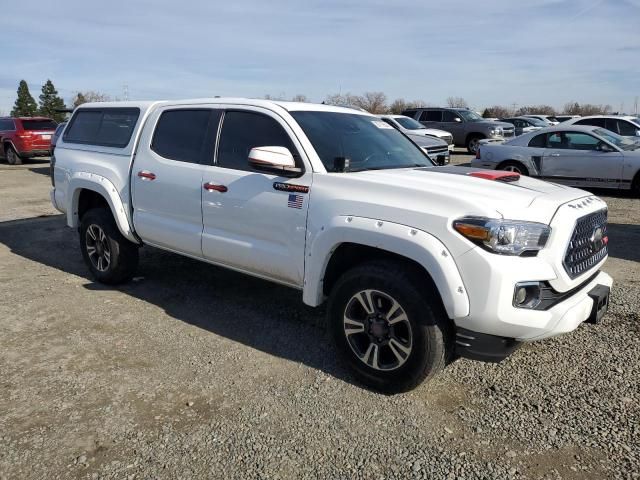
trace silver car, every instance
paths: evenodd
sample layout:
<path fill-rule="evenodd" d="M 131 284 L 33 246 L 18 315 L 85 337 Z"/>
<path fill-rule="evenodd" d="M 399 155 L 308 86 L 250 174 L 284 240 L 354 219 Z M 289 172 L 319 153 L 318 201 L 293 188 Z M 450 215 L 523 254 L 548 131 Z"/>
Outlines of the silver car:
<path fill-rule="evenodd" d="M 482 144 L 475 159 L 471 163 L 472 167 L 512 171 L 522 174 L 572 186 L 629 189 L 640 195 L 640 142 L 618 135 L 601 127 L 569 125 L 562 124 L 523 135 L 502 144 Z"/>

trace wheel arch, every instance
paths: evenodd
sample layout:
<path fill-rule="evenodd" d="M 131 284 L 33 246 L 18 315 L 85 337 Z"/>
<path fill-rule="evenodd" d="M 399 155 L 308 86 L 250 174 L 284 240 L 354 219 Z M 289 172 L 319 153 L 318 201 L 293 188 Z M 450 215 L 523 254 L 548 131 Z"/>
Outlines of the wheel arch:
<path fill-rule="evenodd" d="M 501 170 L 503 166 L 509 163 L 513 163 L 522 165 L 522 166 L 526 171 L 528 175 L 534 174 L 538 174 L 538 170 L 537 166 L 530 161 L 526 161 L 522 159 L 516 158 L 510 158 L 500 161 L 496 166 L 496 170 Z"/>
<path fill-rule="evenodd" d="M 122 235 L 128 240 L 136 244 L 140 243 L 133 230 L 126 215 L 125 207 L 113 184 L 107 178 L 92 174 L 81 174 L 72 178 L 69 184 L 70 198 L 70 202 L 71 208 L 67 208 L 67 225 L 76 229 L 79 225 L 81 217 L 90 208 L 104 206 L 108 207 Z"/>
<path fill-rule="evenodd" d="M 464 317 L 469 314 L 469 299 L 459 271 L 449 251 L 438 239 L 426 232 L 403 225 L 357 217 L 341 217 L 315 237 L 308 248 L 303 293 L 303 301 L 308 305 L 317 306 L 323 303 L 338 278 L 347 270 L 365 261 L 383 258 L 396 260 L 417 269 L 425 280 L 425 288 L 435 288 L 449 319 Z"/>
<path fill-rule="evenodd" d="M 476 132 L 469 132 L 465 137 L 465 146 L 468 145 L 469 141 L 473 138 L 485 139 L 489 137 L 485 134 L 481 132 L 474 131 Z"/>

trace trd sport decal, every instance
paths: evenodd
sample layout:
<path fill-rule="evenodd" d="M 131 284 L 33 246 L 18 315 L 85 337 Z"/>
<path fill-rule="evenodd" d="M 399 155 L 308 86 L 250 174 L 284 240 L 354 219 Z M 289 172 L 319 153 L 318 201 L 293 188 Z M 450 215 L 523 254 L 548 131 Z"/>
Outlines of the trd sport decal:
<path fill-rule="evenodd" d="M 309 187 L 304 185 L 291 184 L 280 182 L 274 182 L 273 187 L 275 190 L 288 192 L 305 193 L 309 193 Z"/>
<path fill-rule="evenodd" d="M 289 194 L 288 199 L 287 206 L 290 208 L 301 209 L 303 205 L 304 199 L 305 198 L 301 195 L 295 194 Z"/>

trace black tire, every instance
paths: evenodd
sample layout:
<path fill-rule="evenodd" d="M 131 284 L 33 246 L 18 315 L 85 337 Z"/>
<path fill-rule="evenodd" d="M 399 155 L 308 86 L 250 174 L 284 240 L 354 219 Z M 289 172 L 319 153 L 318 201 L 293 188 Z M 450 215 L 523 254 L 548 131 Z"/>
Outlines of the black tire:
<path fill-rule="evenodd" d="M 529 172 L 526 166 L 520 162 L 516 161 L 506 161 L 499 165 L 497 169 L 505 171 L 512 171 L 518 173 L 522 175 L 529 176 Z"/>
<path fill-rule="evenodd" d="M 635 175 L 635 176 L 632 182 L 631 190 L 633 194 L 637 197 L 640 197 L 640 172 Z"/>
<path fill-rule="evenodd" d="M 11 145 L 9 145 L 5 147 L 5 157 L 7 161 L 10 165 L 21 165 L 22 163 L 22 159 Z"/>
<path fill-rule="evenodd" d="M 484 139 L 485 137 L 481 135 L 477 134 L 471 134 L 467 139 L 466 147 L 469 153 L 475 155 L 479 146 L 479 140 Z"/>
<path fill-rule="evenodd" d="M 86 212 L 81 220 L 79 233 L 80 241 L 80 246 L 84 260 L 96 281 L 111 285 L 122 283 L 130 279 L 136 271 L 139 259 L 138 246 L 126 239 L 120 232 L 110 211 L 104 208 L 94 208 Z M 91 248 L 95 250 L 90 254 Z M 104 237 L 99 233 L 104 232 Z M 107 257 L 108 250 L 108 264 Z"/>
<path fill-rule="evenodd" d="M 371 388 L 389 394 L 411 390 L 440 371 L 451 356 L 452 348 L 450 344 L 450 322 L 436 293 L 425 288 L 424 277 L 407 265 L 391 261 L 373 261 L 360 265 L 346 272 L 337 282 L 331 292 L 327 312 L 331 333 L 338 352 L 352 369 L 359 381 Z M 352 321 L 345 321 L 345 317 L 355 317 L 359 308 L 367 315 L 361 300 L 355 296 L 371 290 L 370 299 L 380 304 L 372 309 L 382 312 L 395 300 L 406 315 L 393 315 L 393 306 L 386 316 L 395 321 L 401 317 L 408 319 L 397 324 L 402 329 L 399 333 L 387 324 L 386 345 L 384 340 L 365 331 L 347 335 L 346 330 Z M 404 355 L 404 363 L 393 350 L 400 351 L 397 347 L 401 339 L 405 349 L 409 346 L 409 353 Z M 363 351 L 367 342 L 375 348 L 373 354 L 361 356 L 355 350 Z M 373 331 L 372 319 L 362 321 L 363 328 L 366 324 Z M 398 367 L 382 369 L 385 361 L 391 366 L 396 362 Z M 378 329 L 376 334 L 385 335 Z M 373 362 L 380 368 L 372 367 Z M 385 320 L 379 320 L 383 325 Z"/>

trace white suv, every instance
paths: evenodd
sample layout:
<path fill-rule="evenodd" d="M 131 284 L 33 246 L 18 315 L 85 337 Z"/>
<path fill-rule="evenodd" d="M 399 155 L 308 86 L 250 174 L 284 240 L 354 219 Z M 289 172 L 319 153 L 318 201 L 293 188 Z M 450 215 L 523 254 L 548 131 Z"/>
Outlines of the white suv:
<path fill-rule="evenodd" d="M 389 392 L 408 390 L 435 373 L 456 355 L 499 362 L 522 343 L 571 331 L 585 321 L 597 322 L 606 310 L 612 279 L 600 270 L 607 256 L 606 204 L 587 192 L 504 172 L 434 166 L 425 153 L 399 131 L 370 114 L 332 106 L 245 99 L 218 99 L 84 104 L 75 111 L 56 148 L 51 202 L 67 216 L 68 226 L 79 229 L 80 248 L 90 272 L 99 281 L 111 284 L 125 281 L 135 273 L 140 245 L 150 245 L 299 289 L 304 303 L 315 307 L 327 302 L 328 323 L 339 352 L 365 384 Z"/>

